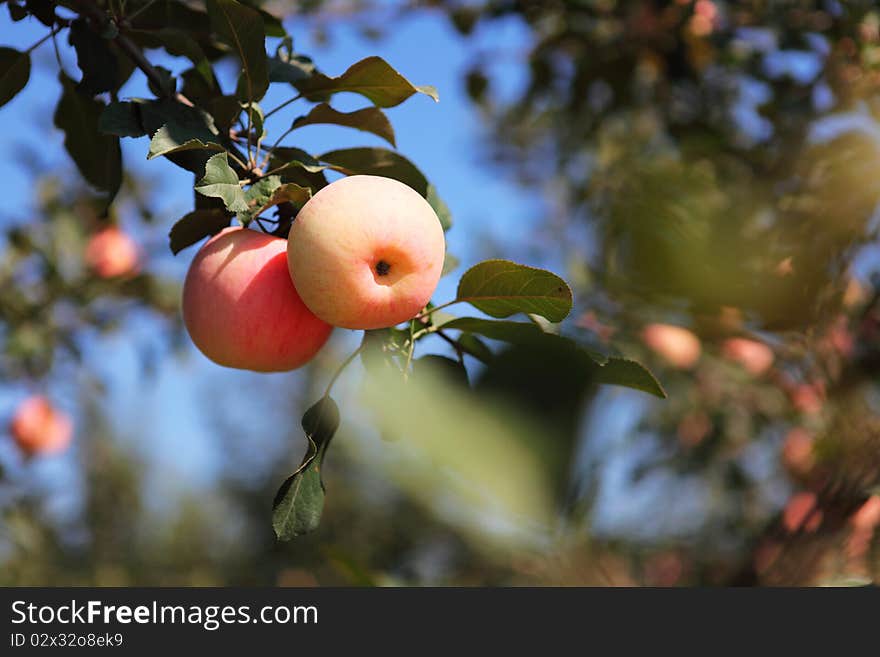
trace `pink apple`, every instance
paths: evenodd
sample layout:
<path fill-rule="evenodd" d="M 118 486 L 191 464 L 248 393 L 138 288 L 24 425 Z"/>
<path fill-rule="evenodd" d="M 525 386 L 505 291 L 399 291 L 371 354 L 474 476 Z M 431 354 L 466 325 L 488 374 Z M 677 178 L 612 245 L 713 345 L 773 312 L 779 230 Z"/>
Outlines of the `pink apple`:
<path fill-rule="evenodd" d="M 34 395 L 24 400 L 16 409 L 10 425 L 10 432 L 18 447 L 28 456 L 61 452 L 70 444 L 73 432 L 73 423 L 69 416 L 57 409 L 44 396 Z"/>
<path fill-rule="evenodd" d="M 98 276 L 102 278 L 111 278 L 134 273 L 139 269 L 139 254 L 137 246 L 128 235 L 117 227 L 112 226 L 103 229 L 91 236 L 86 248 L 85 259 L 87 266 Z"/>
<path fill-rule="evenodd" d="M 699 359 L 701 352 L 701 346 L 699 338 L 693 333 L 687 329 L 672 325 L 655 323 L 645 326 L 642 332 L 642 340 L 648 347 L 664 359 L 673 367 L 680 369 L 688 369 L 694 366 Z"/>
<path fill-rule="evenodd" d="M 320 190 L 299 212 L 289 233 L 288 246 L 288 263 L 292 280 L 304 302 L 319 317 L 332 325 L 352 329 L 371 329 L 388 327 L 413 318 L 428 303 L 439 281 L 445 253 L 445 240 L 439 219 L 427 201 L 405 184 L 385 177 L 359 175 L 341 179 Z"/>
<path fill-rule="evenodd" d="M 332 327 L 319 319 L 304 305 L 288 275 L 285 240 L 241 227 L 229 227 L 206 242 L 193 259 L 184 283 L 182 305 L 184 322 L 194 343 L 209 359 L 223 366 L 267 372 L 293 370 L 311 359 L 328 339 Z"/>
<path fill-rule="evenodd" d="M 818 498 L 813 492 L 799 492 L 792 496 L 786 505 L 783 514 L 783 527 L 790 532 L 801 530 L 807 532 L 815 532 L 821 524 L 824 515 L 818 508 Z"/>
<path fill-rule="evenodd" d="M 752 375 L 758 376 L 764 373 L 772 366 L 774 359 L 774 353 L 766 344 L 753 340 L 738 337 L 725 340 L 722 345 L 722 353 L 725 358 L 739 364 Z"/>

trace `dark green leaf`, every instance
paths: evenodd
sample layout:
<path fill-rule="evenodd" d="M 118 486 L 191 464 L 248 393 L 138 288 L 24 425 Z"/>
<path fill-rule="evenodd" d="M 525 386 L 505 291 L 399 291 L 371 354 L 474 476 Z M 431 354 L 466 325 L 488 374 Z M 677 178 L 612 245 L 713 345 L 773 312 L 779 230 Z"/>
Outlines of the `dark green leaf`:
<path fill-rule="evenodd" d="M 370 148 L 363 147 L 332 151 L 317 157 L 320 161 L 328 163 L 332 168 L 348 175 L 363 174 L 383 176 L 395 179 L 408 185 L 425 197 L 428 193 L 428 182 L 424 175 L 412 162 L 395 152 L 382 148 Z"/>
<path fill-rule="evenodd" d="M 161 98 L 174 98 L 177 88 L 177 81 L 170 70 L 161 66 L 152 66 L 157 74 L 158 80 L 154 81 L 152 78 L 148 79 L 148 87 L 153 94 Z"/>
<path fill-rule="evenodd" d="M 214 87 L 214 74 L 210 63 L 201 47 L 186 31 L 170 27 L 165 27 L 158 30 L 138 30 L 132 31 L 139 36 L 142 43 L 148 44 L 152 47 L 163 47 L 170 55 L 185 57 L 192 62 L 194 70 L 198 72 L 209 87 Z"/>
<path fill-rule="evenodd" d="M 230 221 L 230 216 L 221 210 L 207 210 L 196 210 L 187 214 L 175 223 L 169 234 L 169 243 L 171 251 L 175 254 L 209 236 L 216 234 L 229 225 Z"/>
<path fill-rule="evenodd" d="M 213 118 L 219 133 L 224 135 L 228 134 L 231 127 L 242 110 L 241 104 L 235 96 L 220 96 L 212 99 L 206 102 L 206 107 Z"/>
<path fill-rule="evenodd" d="M 318 159 L 300 149 L 289 147 L 280 147 L 273 150 L 273 168 L 286 167 L 301 169 L 310 173 L 318 173 L 323 171 L 329 167 L 320 163 Z"/>
<path fill-rule="evenodd" d="M 37 18 L 41 23 L 47 27 L 53 27 L 56 19 L 54 4 L 51 0 L 26 0 L 25 4 L 27 11 Z"/>
<path fill-rule="evenodd" d="M 222 141 L 212 117 L 203 110 L 185 105 L 172 99 L 165 99 L 158 101 L 136 101 L 143 125 L 149 135 L 154 136 L 165 126 L 163 134 L 173 142 L 182 145 L 192 140 L 197 140 L 203 144 L 218 144 Z M 200 176 L 204 173 L 208 155 L 207 150 L 168 151 L 166 155 L 172 162 Z"/>
<path fill-rule="evenodd" d="M 8 9 L 11 19 L 15 22 L 21 21 L 27 16 L 27 12 L 26 8 L 14 2 L 10 1 L 7 4 Z"/>
<path fill-rule="evenodd" d="M 98 128 L 101 133 L 123 137 L 139 137 L 144 136 L 146 132 L 142 125 L 139 112 L 136 104 L 128 102 L 112 102 L 103 110 L 99 119 Z"/>
<path fill-rule="evenodd" d="M 386 115 L 379 109 L 375 107 L 366 108 L 349 113 L 339 112 L 326 103 L 322 103 L 312 108 L 307 115 L 299 117 L 293 121 L 292 130 L 308 125 L 321 124 L 331 124 L 349 127 L 374 134 L 389 142 L 392 146 L 396 146 L 394 131 Z"/>
<path fill-rule="evenodd" d="M 663 398 L 667 397 L 664 390 L 648 370 L 635 361 L 614 357 L 606 359 L 579 345 L 569 338 L 545 332 L 532 323 L 490 320 L 465 317 L 453 319 L 441 325 L 443 329 L 458 330 L 465 332 L 458 340 L 470 347 L 474 345 L 469 341 L 465 343 L 466 334 L 478 334 L 488 338 L 538 350 L 545 349 L 555 350 L 570 349 L 580 360 L 580 366 L 591 369 L 594 382 L 624 386 L 645 392 Z M 477 353 L 488 354 L 477 346 L 473 355 L 479 358 Z M 571 360 L 570 367 L 577 366 L 577 360 Z"/>
<path fill-rule="evenodd" d="M 239 179 L 235 172 L 228 164 L 226 152 L 222 152 L 208 158 L 205 167 L 205 175 L 195 186 L 195 190 L 204 196 L 220 198 L 228 211 L 235 213 L 246 212 L 248 207 L 243 190 L 239 183 Z"/>
<path fill-rule="evenodd" d="M 18 51 L 11 48 L 1 47 L 0 52 L 0 106 L 4 105 L 26 86 L 29 79 L 30 69 L 30 57 L 28 53 Z"/>
<path fill-rule="evenodd" d="M 467 317 L 462 317 L 451 320 L 442 324 L 442 329 L 453 329 L 463 331 L 467 333 L 476 333 L 491 339 L 516 344 L 533 344 L 549 335 L 532 323 L 508 321 L 498 321 Z M 554 335 L 550 338 L 564 339 Z"/>
<path fill-rule="evenodd" d="M 237 91 L 238 98 L 244 102 L 255 102 L 262 98 L 269 85 L 265 47 L 265 36 L 263 20 L 258 12 L 233 0 L 207 0 L 207 7 L 212 27 L 225 43 L 231 47 L 243 65 Z"/>
<path fill-rule="evenodd" d="M 279 540 L 288 540 L 314 530 L 319 524 L 324 502 L 324 487 L 321 476 L 321 469 L 326 451 L 330 441 L 338 428 L 340 419 L 338 407 L 330 397 L 324 397 L 304 414 L 302 424 L 308 443 L 308 449 L 299 467 L 282 485 L 276 495 L 273 505 L 273 527 Z"/>
<path fill-rule="evenodd" d="M 268 63 L 268 77 L 270 82 L 275 83 L 287 83 L 294 84 L 310 78 L 315 71 L 315 67 L 310 58 L 300 55 L 293 55 L 288 58 L 278 57 L 280 56 L 269 58 Z"/>
<path fill-rule="evenodd" d="M 108 206 L 118 191 L 122 178 L 121 152 L 118 137 L 111 135 L 103 135 L 98 131 L 99 118 L 106 105 L 78 92 L 73 82 L 62 73 L 59 76 L 63 88 L 63 92 L 55 111 L 54 124 L 65 133 L 64 145 L 85 179 L 95 187 L 106 192 Z"/>
<path fill-rule="evenodd" d="M 623 358 L 611 357 L 597 371 L 597 382 L 627 387 L 646 392 L 661 398 L 666 398 L 667 396 L 662 386 L 648 369 L 635 361 Z"/>
<path fill-rule="evenodd" d="M 383 58 L 371 56 L 354 64 L 340 76 L 333 78 L 319 73 L 306 80 L 294 83 L 308 100 L 320 101 L 329 99 L 333 94 L 341 92 L 352 92 L 365 96 L 378 107 L 393 107 L 401 103 L 417 92 L 424 93 L 435 100 L 439 100 L 436 90 L 429 86 L 415 86 L 394 69 Z"/>
<path fill-rule="evenodd" d="M 469 387 L 469 383 L 467 371 L 460 361 L 443 356 L 433 354 L 429 354 L 421 357 L 413 361 L 413 376 L 418 377 L 421 372 L 426 372 L 435 376 L 443 377 L 451 383 L 465 387 Z"/>
<path fill-rule="evenodd" d="M 491 362 L 494 355 L 487 345 L 475 335 L 471 333 L 462 333 L 458 338 L 457 342 L 466 353 L 486 364 Z"/>
<path fill-rule="evenodd" d="M 72 22 L 69 31 L 69 42 L 76 52 L 77 58 L 77 64 L 83 75 L 78 87 L 89 94 L 94 96 L 100 93 L 112 91 L 118 88 L 116 57 L 111 51 L 108 42 L 92 30 L 85 19 L 79 18 Z"/>
<path fill-rule="evenodd" d="M 553 322 L 560 322 L 568 315 L 572 306 L 571 290 L 565 281 L 551 272 L 503 260 L 487 260 L 476 265 L 464 273 L 459 282 L 457 299 L 469 303 L 492 317 L 505 318 L 519 312 L 537 314 Z"/>

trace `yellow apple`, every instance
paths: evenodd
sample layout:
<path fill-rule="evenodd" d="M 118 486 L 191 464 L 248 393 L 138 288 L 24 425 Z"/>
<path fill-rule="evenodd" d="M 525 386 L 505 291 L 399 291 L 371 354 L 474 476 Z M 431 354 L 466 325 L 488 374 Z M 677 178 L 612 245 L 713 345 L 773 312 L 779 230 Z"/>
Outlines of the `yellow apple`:
<path fill-rule="evenodd" d="M 320 190 L 299 212 L 290 231 L 288 241 L 288 263 L 292 280 L 303 301 L 319 317 L 332 325 L 352 329 L 371 329 L 388 327 L 413 318 L 428 303 L 439 281 L 445 255 L 445 241 L 440 221 L 429 203 L 410 187 L 395 180 L 377 176 L 359 175 L 341 179 Z"/>

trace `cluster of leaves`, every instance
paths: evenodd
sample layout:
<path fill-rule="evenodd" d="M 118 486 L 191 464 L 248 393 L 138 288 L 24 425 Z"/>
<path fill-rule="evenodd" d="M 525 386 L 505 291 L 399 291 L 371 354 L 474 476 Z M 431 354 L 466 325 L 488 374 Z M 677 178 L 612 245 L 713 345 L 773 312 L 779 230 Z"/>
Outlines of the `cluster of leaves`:
<path fill-rule="evenodd" d="M 380 175 L 396 179 L 418 191 L 434 208 L 445 230 L 451 226 L 450 211 L 425 176 L 412 162 L 393 150 L 376 147 L 351 148 L 311 154 L 282 142 L 307 124 L 331 124 L 370 133 L 395 146 L 395 133 L 383 110 L 398 105 L 417 93 L 439 99 L 433 87 L 414 85 L 379 57 L 366 57 L 336 77 L 323 74 L 308 57 L 294 51 L 292 39 L 278 19 L 258 7 L 233 0 L 206 0 L 204 7 L 173 1 L 112 4 L 86 0 L 76 2 L 8 4 L 15 18 L 20 12 L 37 16 L 55 35 L 65 29 L 82 75 L 79 83 L 59 72 L 62 94 L 55 113 L 55 124 L 65 135 L 65 147 L 85 179 L 102 194 L 103 212 L 113 203 L 123 179 L 121 138 L 148 138 L 148 159 L 161 157 L 194 174 L 195 207 L 170 228 L 170 248 L 175 254 L 228 226 L 232 220 L 284 237 L 300 208 L 328 181 L 327 172 Z M 460 360 L 451 362 L 466 378 L 465 353 L 489 365 L 495 357 L 483 338 L 539 350 L 566 348 L 575 363 L 593 382 L 623 385 L 663 396 L 659 383 L 636 362 L 589 353 L 552 327 L 566 318 L 572 307 L 571 289 L 553 273 L 505 261 L 487 261 L 468 270 L 460 279 L 456 300 L 428 309 L 405 329 L 390 329 L 365 335 L 364 351 L 384 353 L 386 363 L 409 377 L 416 341 L 437 334 L 452 345 Z M 281 539 L 304 533 L 317 526 L 324 498 L 319 471 L 339 418 L 335 404 L 327 395 L 303 417 L 309 449 L 298 470 L 285 482 L 275 501 L 275 529 Z M 6 102 L 28 83 L 29 52 L 6 49 L 0 98 Z M 293 119 L 287 131 L 270 139 L 265 120 L 297 100 L 311 104 L 309 111 Z M 192 64 L 177 77 L 148 61 L 142 51 L 157 47 Z M 145 74 L 154 98 L 119 98 L 119 90 L 137 67 Z M 466 317 L 438 320 L 434 310 L 465 301 L 493 319 Z M 224 93 L 214 63 L 229 56 L 240 65 L 234 91 Z M 336 93 L 357 93 L 371 104 L 352 112 L 338 111 L 331 103 Z M 290 97 L 272 110 L 260 105 L 272 84 L 289 90 Z M 274 54 L 267 54 L 266 39 L 278 39 Z M 506 319 L 520 312 L 533 321 L 517 322 Z"/>

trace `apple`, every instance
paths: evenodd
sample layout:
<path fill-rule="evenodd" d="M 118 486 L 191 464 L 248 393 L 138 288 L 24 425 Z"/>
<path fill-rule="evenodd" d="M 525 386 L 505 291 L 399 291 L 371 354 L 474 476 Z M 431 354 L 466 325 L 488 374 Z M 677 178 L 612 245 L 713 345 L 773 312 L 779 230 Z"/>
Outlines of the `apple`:
<path fill-rule="evenodd" d="M 415 317 L 430 300 L 440 278 L 445 252 L 445 240 L 439 219 L 427 201 L 407 185 L 389 178 L 366 175 L 357 175 L 338 180 L 323 188 L 308 201 L 296 217 L 288 236 L 288 262 L 293 283 L 305 303 L 318 317 L 332 325 L 352 329 L 374 329 L 392 326 Z"/>
<path fill-rule="evenodd" d="M 63 451 L 70 443 L 73 432 L 73 423 L 69 416 L 54 407 L 45 396 L 34 395 L 24 400 L 17 408 L 10 423 L 10 432 L 16 444 L 28 456 L 39 454 L 51 454 Z"/>
<path fill-rule="evenodd" d="M 801 476 L 808 474 L 816 464 L 816 457 L 814 453 L 814 440 L 810 433 L 802 427 L 794 427 L 786 434 L 782 449 L 782 459 L 784 464 L 793 474 Z"/>
<path fill-rule="evenodd" d="M 112 278 L 134 273 L 139 269 L 139 253 L 136 245 L 129 235 L 117 227 L 112 226 L 103 229 L 92 235 L 88 242 L 85 253 L 85 261 L 88 267 L 98 276 L 102 278 Z"/>
<path fill-rule="evenodd" d="M 810 533 L 815 532 L 821 524 L 823 517 L 822 511 L 818 509 L 818 498 L 813 492 L 798 492 L 790 498 L 783 511 L 783 526 L 789 532 L 794 532 L 801 530 Z"/>
<path fill-rule="evenodd" d="M 239 227 L 228 227 L 206 242 L 193 259 L 184 282 L 182 304 L 184 323 L 194 343 L 206 357 L 223 366 L 266 372 L 293 370 L 308 362 L 326 342 L 333 327 L 317 318 L 303 303 L 292 283 L 288 272 L 285 239 Z"/>
<path fill-rule="evenodd" d="M 672 325 L 655 323 L 645 326 L 642 332 L 642 339 L 645 344 L 673 367 L 680 369 L 688 369 L 694 366 L 699 359 L 701 352 L 701 346 L 699 338 L 693 333 L 687 329 Z"/>
<path fill-rule="evenodd" d="M 739 364 L 747 371 L 754 376 L 759 376 L 768 370 L 773 365 L 774 355 L 772 349 L 763 343 L 753 340 L 735 337 L 727 339 L 722 344 L 722 355 L 727 359 Z"/>

